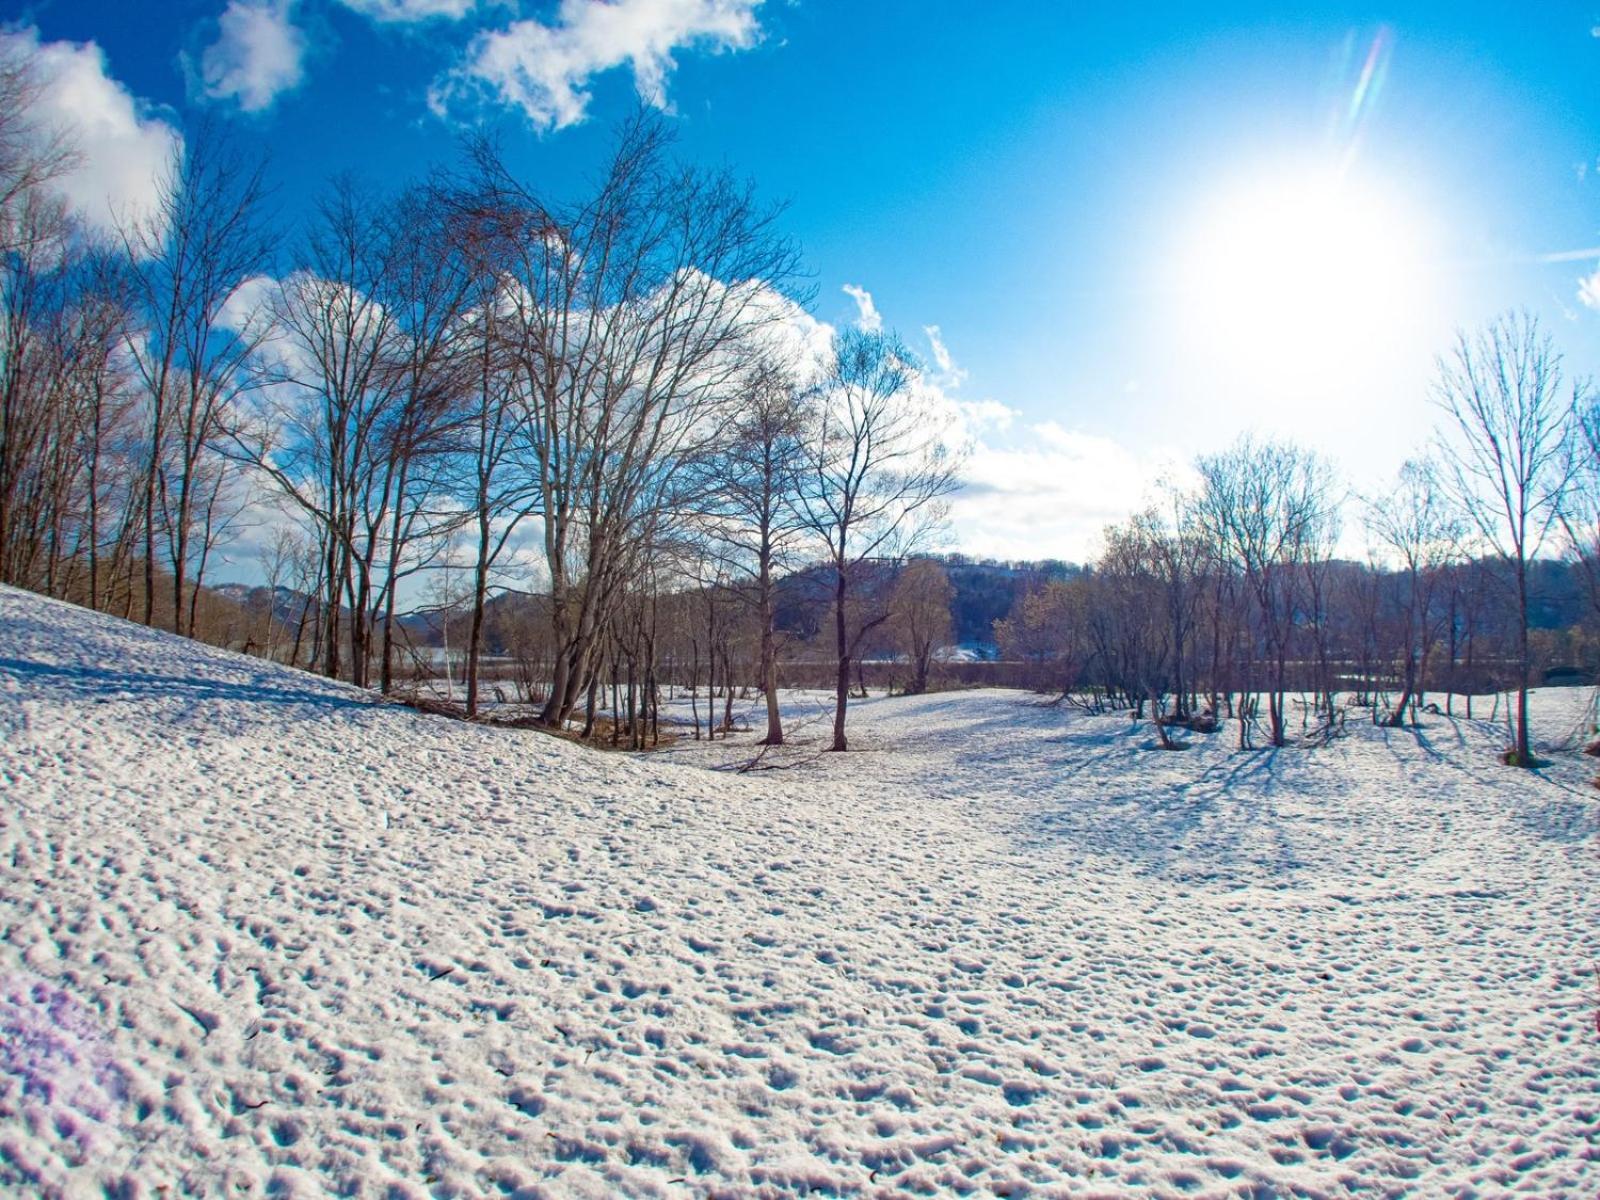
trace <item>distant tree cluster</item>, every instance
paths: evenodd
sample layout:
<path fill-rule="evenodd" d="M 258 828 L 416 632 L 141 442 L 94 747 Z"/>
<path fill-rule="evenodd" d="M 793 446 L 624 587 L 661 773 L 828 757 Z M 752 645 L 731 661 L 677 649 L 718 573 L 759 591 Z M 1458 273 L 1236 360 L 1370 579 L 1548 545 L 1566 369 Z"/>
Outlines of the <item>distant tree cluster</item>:
<path fill-rule="evenodd" d="M 1516 693 L 1507 761 L 1531 764 L 1526 691 L 1551 643 L 1540 646 L 1537 588 L 1542 556 L 1565 550 L 1588 583 L 1593 619 L 1600 559 L 1600 412 L 1586 386 L 1564 382 L 1560 357 L 1532 318 L 1514 314 L 1459 342 L 1440 368 L 1436 399 L 1443 420 L 1429 455 L 1406 465 L 1390 490 L 1360 500 L 1368 562 L 1341 561 L 1337 551 L 1346 496 L 1329 465 L 1313 452 L 1288 443 L 1243 437 L 1228 451 L 1197 460 L 1198 484 L 1106 531 L 1104 552 L 1090 572 L 1029 591 L 996 629 L 1002 655 L 1036 663 L 1060 690 L 1150 713 L 1164 745 L 1172 745 L 1167 726 L 1236 721 L 1241 748 L 1259 732 L 1270 745 L 1284 745 L 1296 725 L 1308 737 L 1326 737 L 1342 721 L 1346 694 L 1392 726 L 1414 721 L 1428 689 L 1467 694 L 1506 690 Z"/>

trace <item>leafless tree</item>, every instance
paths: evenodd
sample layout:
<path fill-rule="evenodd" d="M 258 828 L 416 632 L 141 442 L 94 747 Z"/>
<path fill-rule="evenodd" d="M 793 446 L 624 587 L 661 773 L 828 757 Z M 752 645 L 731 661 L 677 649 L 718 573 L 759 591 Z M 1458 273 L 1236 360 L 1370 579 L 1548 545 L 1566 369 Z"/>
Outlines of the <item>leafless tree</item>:
<path fill-rule="evenodd" d="M 1565 471 L 1570 480 L 1560 512 L 1564 549 L 1580 570 L 1585 584 L 1592 616 L 1600 620 L 1600 404 L 1586 394 L 1575 410 L 1568 450 L 1569 460 Z"/>
<path fill-rule="evenodd" d="M 12 201 L 11 221 L 18 248 L 0 258 L 0 427 L 0 579 L 25 586 L 39 586 L 59 479 L 51 464 L 63 445 L 63 392 L 69 367 L 64 339 L 70 302 L 59 261 L 67 251 L 70 229 L 60 205 L 35 188 Z"/>
<path fill-rule="evenodd" d="M 44 83 L 37 63 L 24 53 L 22 40 L 13 39 L 0 46 L 0 257 L 29 252 L 40 238 L 53 239 L 53 221 L 41 223 L 37 216 L 42 205 L 60 210 L 60 202 L 47 194 L 48 185 L 77 166 L 82 154 L 63 130 L 49 126 L 38 114 L 38 102 Z"/>
<path fill-rule="evenodd" d="M 380 685 L 386 693 L 393 687 L 397 598 L 402 581 L 427 568 L 446 548 L 451 531 L 462 521 L 461 511 L 449 502 L 452 485 L 460 483 L 453 467 L 478 367 L 468 313 L 482 281 L 468 237 L 436 186 L 406 188 L 383 212 L 384 237 L 397 248 L 394 262 L 384 274 L 379 299 L 396 318 L 397 331 L 389 344 L 385 372 L 397 402 L 383 438 L 386 487 L 393 495 L 380 600 L 383 608 Z"/>
<path fill-rule="evenodd" d="M 764 745 L 781 745 L 784 739 L 778 693 L 778 639 L 775 626 L 776 592 L 780 571 L 794 566 L 804 525 L 797 506 L 804 477 L 806 416 L 805 400 L 795 367 L 770 354 L 757 357 L 742 387 L 743 401 L 730 419 L 722 446 L 706 460 L 706 481 L 702 493 L 711 554 L 724 569 L 748 582 L 734 591 L 752 601 L 759 627 L 759 681 L 765 695 L 767 723 Z"/>
<path fill-rule="evenodd" d="M 1043 690 L 1057 690 L 1065 699 L 1080 682 L 1087 656 L 1082 634 L 1080 589 L 1073 586 L 1076 581 L 1052 580 L 1022 594 L 1008 616 L 995 622 L 995 636 L 998 649 L 1003 658 L 1030 664 L 1033 685 Z"/>
<path fill-rule="evenodd" d="M 242 370 L 263 332 L 257 323 L 231 321 L 225 303 L 270 261 L 272 241 L 262 222 L 263 168 L 212 124 L 201 124 L 177 150 L 159 182 L 154 210 L 146 217 L 125 225 L 120 234 L 132 266 L 139 320 L 131 328 L 126 344 L 145 391 L 148 420 L 143 506 L 144 527 L 145 623 L 153 623 L 158 545 L 173 575 L 172 625 L 185 633 L 188 590 L 202 586 L 199 564 L 210 549 L 205 530 L 216 527 L 214 504 L 225 494 L 227 461 L 219 452 L 230 417 L 229 411 L 247 375 Z"/>
<path fill-rule="evenodd" d="M 1147 512 L 1123 525 L 1108 529 L 1096 572 L 1083 582 L 1093 595 L 1095 632 L 1105 677 L 1127 695 L 1137 719 L 1148 704 L 1149 718 L 1162 749 L 1178 749 L 1167 728 L 1166 701 L 1175 688 L 1178 647 L 1166 605 L 1166 591 L 1161 578 L 1165 532 L 1152 513 Z"/>
<path fill-rule="evenodd" d="M 373 591 L 372 567 L 379 550 L 376 534 L 384 529 L 392 499 L 384 466 L 383 428 L 397 402 L 395 380 L 387 368 L 398 332 L 396 316 L 379 299 L 397 249 L 384 230 L 378 202 L 350 179 L 339 179 L 324 197 L 298 256 L 298 267 L 268 290 L 258 320 L 271 332 L 258 361 L 257 403 L 233 431 L 238 452 L 313 524 L 323 558 L 320 641 L 324 674 L 341 675 L 342 612 L 348 612 L 352 682 L 365 685 L 369 655 L 367 616 Z"/>
<path fill-rule="evenodd" d="M 928 558 L 914 558 L 898 573 L 890 595 L 890 634 L 911 665 L 912 677 L 906 689 L 908 694 L 924 694 L 928 689 L 934 653 L 949 642 L 952 633 L 951 604 L 954 598 L 954 590 L 946 570 L 938 561 Z"/>
<path fill-rule="evenodd" d="M 811 435 L 807 479 L 801 494 L 801 510 L 808 528 L 825 547 L 834 578 L 836 679 L 832 750 L 847 750 L 846 719 L 852 661 L 860 641 L 888 617 L 884 607 L 859 622 L 851 622 L 851 588 L 872 559 L 900 560 L 933 530 L 943 515 L 943 502 L 958 485 L 958 460 L 942 442 L 949 423 L 916 391 L 916 365 L 902 343 L 891 335 L 852 329 L 837 336 Z"/>
<path fill-rule="evenodd" d="M 1510 763 L 1532 767 L 1527 705 L 1531 658 L 1529 646 L 1529 564 L 1543 549 L 1559 522 L 1573 461 L 1569 448 L 1571 417 L 1583 394 L 1582 388 L 1566 389 L 1560 356 L 1533 316 L 1520 312 L 1501 317 L 1475 336 L 1460 334 L 1451 357 L 1440 361 L 1435 401 L 1448 417 L 1447 429 L 1438 439 L 1443 481 L 1463 520 L 1482 546 L 1498 560 L 1514 601 L 1517 629 L 1517 700 Z"/>
<path fill-rule="evenodd" d="M 438 220 L 430 220 L 415 192 L 387 202 L 348 179 L 339 179 L 323 199 L 294 271 L 269 289 L 262 308 L 270 336 L 257 356 L 257 399 L 232 431 L 235 451 L 273 484 L 316 531 L 322 557 L 319 643 L 323 672 L 337 677 L 348 638 L 350 679 L 369 683 L 379 613 L 384 614 L 380 677 L 385 688 L 392 683 L 394 602 L 399 581 L 429 559 L 411 552 L 420 540 L 438 542 L 462 517 L 443 506 L 447 459 L 458 444 L 450 439 L 464 422 L 461 397 L 471 381 L 465 354 L 460 351 L 468 289 L 464 271 Z"/>
<path fill-rule="evenodd" d="M 598 644 L 626 590 L 634 546 L 660 543 L 666 524 L 683 516 L 693 462 L 709 453 L 737 397 L 747 352 L 780 313 L 772 298 L 797 271 L 796 249 L 773 231 L 776 212 L 759 206 L 750 189 L 725 174 L 706 174 L 673 164 L 664 127 L 656 117 L 642 115 L 624 127 L 606 171 L 591 196 L 572 205 L 546 200 L 521 183 L 485 148 L 477 156 L 484 202 L 521 220 L 506 322 L 529 411 L 529 450 L 537 477 L 557 656 L 542 721 L 564 726 L 598 666 Z"/>
<path fill-rule="evenodd" d="M 1366 525 L 1368 536 L 1398 569 L 1399 598 L 1397 627 L 1394 638 L 1399 659 L 1401 686 L 1400 697 L 1385 722 L 1397 727 L 1404 723 L 1409 705 L 1414 715 L 1433 649 L 1443 629 L 1444 616 L 1439 601 L 1444 569 L 1457 555 L 1462 530 L 1448 506 L 1433 462 L 1415 459 L 1403 465 L 1396 486 L 1385 495 L 1367 500 Z"/>
<path fill-rule="evenodd" d="M 1303 568 L 1326 551 L 1334 506 L 1332 471 L 1315 455 L 1291 444 L 1258 440 L 1247 435 L 1222 454 L 1202 457 L 1197 464 L 1202 482 L 1196 510 L 1210 543 L 1217 548 L 1225 568 L 1236 571 L 1252 601 L 1261 663 L 1265 670 L 1271 745 L 1286 745 L 1287 670 L 1298 619 L 1306 609 Z M 1248 744 L 1249 705 L 1242 698 L 1237 713 L 1241 728 L 1241 744 Z M 1251 690 L 1247 679 L 1240 691 Z M 1246 667 L 1257 657 L 1248 654 Z"/>
<path fill-rule="evenodd" d="M 475 209 L 460 204 L 451 217 L 452 234 L 468 267 L 470 301 L 460 323 L 458 356 L 466 368 L 462 386 L 460 442 L 461 476 L 460 494 L 467 517 L 467 534 L 471 552 L 470 623 L 466 641 L 466 710 L 469 717 L 478 716 L 486 611 L 494 572 L 524 524 L 538 513 L 541 500 L 530 456 L 523 454 L 532 437 L 533 412 L 519 383 L 518 304 L 510 278 L 502 273 L 499 263 L 516 253 L 516 215 Z"/>
<path fill-rule="evenodd" d="M 54 521 L 54 478 L 46 463 L 61 431 L 53 405 L 68 366 L 55 352 L 61 345 L 49 332 L 68 305 L 59 268 L 69 249 L 73 230 L 64 204 L 48 186 L 78 161 L 74 146 L 38 116 L 37 103 L 43 83 L 36 64 L 23 53 L 19 40 L 0 46 L 0 580 L 34 586 L 34 567 L 46 550 L 46 530 Z"/>
<path fill-rule="evenodd" d="M 1139 531 L 1148 559 L 1150 570 L 1159 585 L 1161 607 L 1172 649 L 1171 682 L 1175 718 L 1186 719 L 1192 714 L 1190 692 L 1194 685 L 1195 638 L 1207 580 L 1209 560 L 1192 498 L 1168 484 L 1163 505 L 1150 507 L 1132 517 L 1130 524 Z"/>

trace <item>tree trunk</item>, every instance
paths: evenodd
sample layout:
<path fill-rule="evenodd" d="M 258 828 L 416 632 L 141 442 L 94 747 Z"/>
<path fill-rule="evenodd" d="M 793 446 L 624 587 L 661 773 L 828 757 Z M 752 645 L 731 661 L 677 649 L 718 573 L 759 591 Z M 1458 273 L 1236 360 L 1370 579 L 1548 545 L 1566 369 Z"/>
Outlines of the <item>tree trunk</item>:
<path fill-rule="evenodd" d="M 1401 696 L 1384 724 L 1392 728 L 1399 728 L 1404 726 L 1407 705 L 1414 702 L 1416 687 L 1416 658 L 1408 652 Z"/>
<path fill-rule="evenodd" d="M 611 743 L 614 748 L 620 743 L 620 684 L 619 665 L 614 655 L 611 666 L 611 716 L 612 722 Z"/>
<path fill-rule="evenodd" d="M 836 566 L 835 629 L 836 636 L 837 666 L 832 751 L 842 752 L 848 749 L 845 728 L 850 678 L 851 661 L 849 651 L 846 608 L 847 590 L 846 572 L 842 566 Z"/>
<path fill-rule="evenodd" d="M 474 578 L 473 604 L 466 663 L 466 713 L 469 718 L 477 717 L 478 701 L 480 682 L 480 666 L 487 587 L 487 564 L 483 549 L 487 543 L 480 543 L 480 554 L 475 565 Z M 488 537 L 485 527 L 484 536 Z"/>
<path fill-rule="evenodd" d="M 761 636 L 760 647 L 760 674 L 767 712 L 767 732 L 763 742 L 767 746 L 781 746 L 784 740 L 777 691 L 777 663 L 773 590 L 771 575 L 770 554 L 763 551 L 759 576 Z"/>
<path fill-rule="evenodd" d="M 1533 765 L 1530 744 L 1528 717 L 1528 677 L 1531 669 L 1528 624 L 1528 597 L 1526 563 L 1519 560 L 1517 574 L 1519 613 L 1519 668 L 1516 725 L 1516 742 L 1517 766 L 1527 768 Z"/>
<path fill-rule="evenodd" d="M 629 746 L 632 751 L 642 749 L 638 721 L 637 684 L 635 659 L 630 656 L 627 663 L 627 702 L 629 737 Z"/>
<path fill-rule="evenodd" d="M 699 656 L 699 645 L 697 640 L 692 640 L 692 661 L 689 688 L 694 740 L 701 740 L 700 723 L 698 709 L 699 705 L 698 688 Z"/>
<path fill-rule="evenodd" d="M 1151 720 L 1157 736 L 1160 747 L 1164 750 L 1173 750 L 1175 746 L 1168 732 L 1158 700 L 1154 689 L 1149 689 L 1148 694 Z"/>
<path fill-rule="evenodd" d="M 585 708 L 585 721 L 580 736 L 585 740 L 591 739 L 593 733 L 595 720 L 599 679 L 598 673 L 591 673 L 588 685 Z"/>

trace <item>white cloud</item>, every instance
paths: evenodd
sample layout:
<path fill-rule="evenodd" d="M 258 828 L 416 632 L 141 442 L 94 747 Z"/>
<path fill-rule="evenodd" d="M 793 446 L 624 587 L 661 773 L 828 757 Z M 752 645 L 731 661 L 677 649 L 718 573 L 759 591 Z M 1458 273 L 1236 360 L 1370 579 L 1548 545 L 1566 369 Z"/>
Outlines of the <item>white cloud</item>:
<path fill-rule="evenodd" d="M 248 328 L 252 322 L 260 319 L 260 315 L 268 310 L 270 302 L 281 286 L 279 281 L 268 275 L 255 275 L 242 280 L 224 301 L 218 313 L 218 324 L 226 328 L 238 331 Z"/>
<path fill-rule="evenodd" d="M 105 56 L 96 43 L 40 42 L 36 29 L 28 28 L 0 35 L 0 46 L 8 60 L 14 54 L 37 69 L 41 83 L 36 115 L 44 128 L 62 132 L 77 152 L 77 166 L 53 184 L 71 209 L 92 227 L 107 231 L 114 229 L 118 220 L 137 221 L 149 218 L 156 207 L 158 180 L 182 144 L 180 134 L 163 120 L 146 115 L 145 106 L 108 74 Z"/>
<path fill-rule="evenodd" d="M 992 399 L 968 401 L 959 394 L 959 381 L 924 371 L 916 376 L 913 388 L 915 396 L 924 409 L 946 424 L 942 440 L 952 450 L 963 450 L 976 446 L 985 438 L 1008 430 L 1018 414 L 1013 408 Z"/>
<path fill-rule="evenodd" d="M 924 332 L 929 341 L 934 362 L 946 386 L 959 387 L 967 379 L 967 372 L 956 365 L 943 338 L 940 326 L 936 325 L 924 326 Z"/>
<path fill-rule="evenodd" d="M 1593 273 L 1580 279 L 1577 296 L 1579 301 L 1588 308 L 1600 310 L 1600 266 Z"/>
<path fill-rule="evenodd" d="M 841 290 L 854 300 L 858 308 L 857 327 L 869 333 L 877 333 L 883 330 L 883 319 L 876 307 L 871 293 L 862 287 L 852 284 L 845 284 Z"/>
<path fill-rule="evenodd" d="M 380 23 L 412 23 L 438 18 L 458 20 L 470 14 L 477 6 L 477 0 L 339 0 L 346 8 Z"/>
<path fill-rule="evenodd" d="M 762 287 L 753 298 L 749 315 L 752 323 L 762 326 L 760 337 L 770 353 L 793 370 L 798 380 L 808 385 L 816 381 L 825 369 L 835 333 L 833 326 L 819 320 L 795 301 L 773 289 Z"/>
<path fill-rule="evenodd" d="M 1002 432 L 1009 430 L 1018 414 L 1016 410 L 998 401 L 987 399 L 979 401 L 962 401 L 959 406 L 966 424 L 973 432 L 974 436 L 990 430 Z"/>
<path fill-rule="evenodd" d="M 639 96 L 655 107 L 667 109 L 666 83 L 679 49 L 739 50 L 752 46 L 761 32 L 754 12 L 762 0 L 562 0 L 551 24 L 531 19 L 516 21 L 505 29 L 480 33 L 469 49 L 467 62 L 433 87 L 429 102 L 441 115 L 462 94 L 486 94 L 504 104 L 520 108 L 533 125 L 542 129 L 559 129 L 584 120 L 590 98 L 588 86 L 594 76 L 625 65 L 631 68 Z"/>
<path fill-rule="evenodd" d="M 261 112 L 270 106 L 280 94 L 297 86 L 302 80 L 307 38 L 291 21 L 294 0 L 230 0 L 219 20 L 219 39 L 204 49 L 201 59 L 201 72 L 206 96 L 218 99 L 233 99 L 244 112 Z"/>
<path fill-rule="evenodd" d="M 962 550 L 977 555 L 1011 559 L 1059 558 L 1082 562 L 1095 557 L 1105 525 L 1125 519 L 1151 497 L 1158 481 L 1177 472 L 1175 454 L 1137 455 L 1115 440 L 1068 429 L 1053 420 L 1028 426 L 1022 439 L 1006 443 L 976 442 L 964 473 L 966 485 L 952 502 L 952 519 Z"/>

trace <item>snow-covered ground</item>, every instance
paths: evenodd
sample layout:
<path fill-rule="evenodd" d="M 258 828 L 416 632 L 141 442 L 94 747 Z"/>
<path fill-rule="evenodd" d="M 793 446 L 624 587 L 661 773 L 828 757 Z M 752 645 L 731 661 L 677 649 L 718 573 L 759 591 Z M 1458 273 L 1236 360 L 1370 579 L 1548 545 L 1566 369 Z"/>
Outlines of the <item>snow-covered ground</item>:
<path fill-rule="evenodd" d="M 1499 729 L 1432 717 L 1418 733 L 1361 726 L 1327 749 L 1236 754 L 1228 730 L 1178 754 L 1158 754 L 1126 719 L 1073 717 L 998 691 L 870 700 L 851 710 L 855 754 L 818 755 L 826 719 L 795 720 L 802 743 L 742 774 L 751 735 L 643 759 L 596 753 L 532 733 L 467 726 L 376 703 L 364 693 L 0 589 L 0 1188 L 19 1195 L 690 1196 L 1594 1196 L 1600 1193 L 1596 951 L 1600 763 L 1572 754 L 1531 775 L 1496 765 Z M 1540 696 L 1545 724 L 1573 723 L 1575 699 Z"/>

